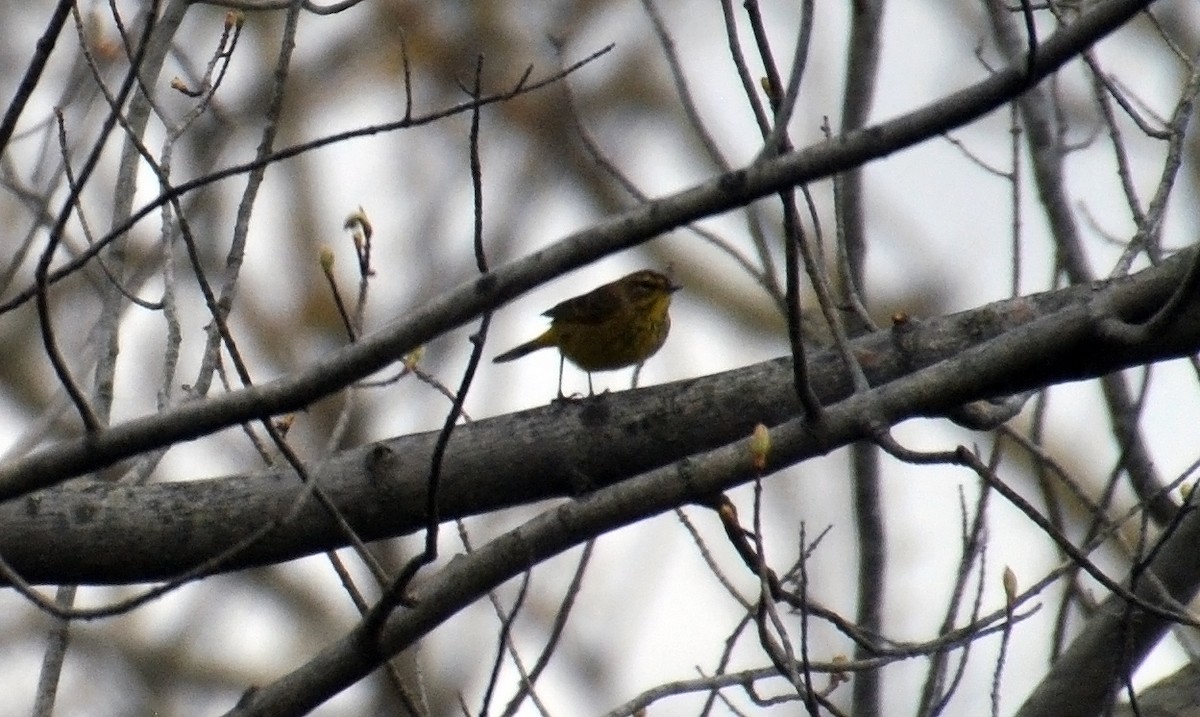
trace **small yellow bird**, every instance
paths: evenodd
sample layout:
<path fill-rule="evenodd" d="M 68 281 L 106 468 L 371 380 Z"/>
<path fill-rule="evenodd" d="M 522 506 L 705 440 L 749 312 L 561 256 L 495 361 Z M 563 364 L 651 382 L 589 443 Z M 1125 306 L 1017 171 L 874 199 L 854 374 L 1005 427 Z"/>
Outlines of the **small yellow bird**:
<path fill-rule="evenodd" d="M 558 396 L 562 398 L 563 363 L 567 359 L 588 373 L 589 395 L 593 395 L 591 372 L 613 370 L 640 364 L 658 351 L 666 340 L 670 327 L 669 307 L 672 293 L 681 288 L 664 275 L 654 271 L 642 270 L 560 303 L 542 314 L 552 319 L 550 327 L 538 337 L 495 357 L 494 363 L 511 361 L 543 348 L 556 347 L 561 351 Z"/>

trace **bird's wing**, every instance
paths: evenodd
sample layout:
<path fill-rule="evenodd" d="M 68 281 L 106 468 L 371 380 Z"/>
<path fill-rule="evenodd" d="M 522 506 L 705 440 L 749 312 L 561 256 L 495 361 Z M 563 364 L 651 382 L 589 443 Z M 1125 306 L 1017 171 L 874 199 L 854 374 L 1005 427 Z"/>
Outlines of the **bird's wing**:
<path fill-rule="evenodd" d="M 611 316 L 615 308 L 614 302 L 620 300 L 609 291 L 603 291 L 606 287 L 601 287 L 586 294 L 563 301 L 542 314 L 556 320 L 564 320 L 571 323 L 586 324 L 597 324 L 602 323 Z"/>

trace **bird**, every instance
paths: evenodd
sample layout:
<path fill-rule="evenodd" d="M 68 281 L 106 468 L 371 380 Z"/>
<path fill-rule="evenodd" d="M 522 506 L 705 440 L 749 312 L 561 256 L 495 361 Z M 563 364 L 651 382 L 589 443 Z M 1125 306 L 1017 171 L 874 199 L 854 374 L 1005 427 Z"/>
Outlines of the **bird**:
<path fill-rule="evenodd" d="M 642 364 L 662 347 L 670 330 L 669 308 L 672 294 L 681 288 L 663 274 L 652 270 L 640 270 L 581 295 L 565 300 L 543 313 L 552 323 L 541 335 L 495 357 L 493 363 L 509 362 L 543 348 L 556 347 L 560 353 L 558 400 L 563 400 L 562 384 L 564 362 L 569 360 L 588 374 L 589 397 L 594 395 L 591 376 L 592 372 L 614 370 Z"/>

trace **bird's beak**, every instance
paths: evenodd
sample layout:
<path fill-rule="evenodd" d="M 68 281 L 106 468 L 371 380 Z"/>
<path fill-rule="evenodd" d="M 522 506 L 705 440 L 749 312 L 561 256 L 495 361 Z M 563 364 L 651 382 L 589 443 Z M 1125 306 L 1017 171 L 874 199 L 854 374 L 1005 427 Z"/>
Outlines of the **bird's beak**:
<path fill-rule="evenodd" d="M 671 281 L 668 287 L 669 292 L 673 293 L 683 288 L 683 286 L 675 283 Z"/>

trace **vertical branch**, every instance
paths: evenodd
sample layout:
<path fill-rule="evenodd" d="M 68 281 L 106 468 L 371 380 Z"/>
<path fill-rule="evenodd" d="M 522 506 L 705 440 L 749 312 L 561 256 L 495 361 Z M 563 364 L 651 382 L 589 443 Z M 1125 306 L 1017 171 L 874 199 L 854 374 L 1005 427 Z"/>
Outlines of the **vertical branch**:
<path fill-rule="evenodd" d="M 433 453 L 426 495 L 426 519 L 425 562 L 430 562 L 437 557 L 437 539 L 439 523 L 438 492 L 445 453 L 450 437 L 462 411 L 463 404 L 479 362 L 492 313 L 488 312 L 482 316 L 480 330 L 471 337 L 473 350 L 462 380 L 440 434 Z M 478 272 L 485 275 L 488 270 L 486 255 L 483 244 L 483 216 L 482 171 L 479 152 L 480 107 L 473 108 L 469 140 L 469 157 L 473 194 L 474 215 L 473 220 L 473 251 Z M 476 63 L 474 82 L 471 92 L 472 99 L 478 100 L 481 95 L 481 80 L 483 57 L 479 56 Z"/>
<path fill-rule="evenodd" d="M 146 10 L 143 30 L 137 50 L 131 58 L 131 64 L 88 157 L 82 165 L 77 179 L 70 184 L 68 198 L 58 216 L 36 268 L 37 295 L 36 300 L 43 342 L 53 367 L 68 394 L 79 412 L 88 431 L 98 431 L 107 421 L 111 406 L 117 348 L 118 320 L 123 299 L 119 275 L 107 284 L 101 312 L 99 336 L 108 339 L 108 351 L 100 351 L 95 372 L 94 404 L 86 398 L 75 384 L 59 352 L 50 321 L 48 273 L 50 265 L 70 214 L 98 162 L 108 136 L 120 120 L 124 104 L 132 92 L 156 24 L 158 1 L 154 0 Z M 70 638 L 70 620 L 54 618 L 39 674 L 33 715 L 49 717 L 52 713 Z M 74 3 L 66 2 L 58 6 L 52 28 L 38 45 L 40 52 L 45 41 L 45 57 L 35 58 L 34 65 L 45 60 Z M 55 599 L 59 606 L 69 610 L 74 604 L 76 585 L 63 585 L 58 588 Z M 6 143 L 13 127 L 0 128 L 0 146 Z M 15 124 L 20 109 L 13 107 L 5 118 Z M 118 252 L 113 271 L 121 271 L 123 263 Z M 64 162 L 70 161 L 64 152 Z"/>
<path fill-rule="evenodd" d="M 881 51 L 881 30 L 884 0 L 855 0 L 851 3 L 852 19 L 847 56 L 847 86 L 843 100 L 841 129 L 844 134 L 866 126 L 873 104 Z M 850 171 L 841 177 L 843 199 L 839 212 L 845 228 L 845 250 L 849 260 L 850 275 L 842 278 L 854 283 L 844 288 L 847 294 L 853 291 L 862 292 L 867 249 L 866 240 L 862 175 L 861 171 Z"/>
<path fill-rule="evenodd" d="M 808 605 L 808 567 L 809 547 L 807 539 L 805 524 L 801 521 L 799 536 L 799 554 L 797 564 L 797 589 L 800 605 L 800 640 L 801 662 L 805 684 L 804 696 L 807 709 L 814 715 L 820 715 L 816 705 L 816 693 L 813 686 L 809 649 L 809 634 L 810 630 Z"/>
<path fill-rule="evenodd" d="M 880 481 L 878 451 L 872 444 L 861 442 L 850 447 L 854 517 L 857 529 L 859 552 L 858 577 L 858 601 L 855 621 L 859 628 L 871 634 L 877 634 L 882 628 L 882 618 L 886 579 L 886 539 Z M 879 715 L 880 693 L 880 677 L 876 670 L 856 672 L 853 682 L 853 714 Z M 856 644 L 854 659 L 865 659 L 870 656 L 870 651 Z"/>
<path fill-rule="evenodd" d="M 35 717 L 52 717 L 63 666 L 65 662 L 70 636 L 69 621 L 55 617 L 55 625 L 49 632 L 35 691 L 35 700 L 32 713 Z M 63 585 L 56 590 L 55 604 L 69 610 L 73 604 L 76 592 L 76 585 Z"/>
<path fill-rule="evenodd" d="M 479 364 L 491 319 L 491 312 L 485 312 L 481 318 L 480 329 L 470 338 L 473 347 L 458 390 L 454 395 L 451 407 L 444 422 L 433 451 L 426 491 L 425 520 L 425 541 L 423 551 L 408 562 L 387 587 L 380 599 L 364 619 L 363 629 L 366 634 L 376 635 L 389 614 L 401 602 L 408 585 L 420 569 L 437 558 L 437 542 L 440 520 L 438 497 L 443 461 L 450 437 L 462 413 L 464 402 Z M 489 272 L 483 240 L 483 214 L 482 169 L 479 154 L 480 107 L 478 101 L 482 95 L 481 84 L 483 57 L 479 56 L 476 63 L 474 83 L 470 93 L 474 102 L 469 140 L 470 168 L 473 191 L 474 214 L 473 251 L 477 268 L 483 274 Z"/>
<path fill-rule="evenodd" d="M 100 430 L 104 422 L 73 378 L 59 347 L 53 328 L 49 299 L 49 269 L 60 243 L 67 222 L 81 194 L 97 165 L 108 136 L 117 125 L 122 108 L 136 84 L 136 80 L 151 32 L 155 25 L 157 6 L 155 1 L 148 10 L 142 37 L 129 69 L 89 154 L 81 166 L 77 179 L 69 189 L 68 197 L 58 214 L 35 270 L 36 292 L 36 304 L 43 344 L 54 371 L 76 407 L 86 430 L 92 432 Z M 114 289 L 101 313 L 102 330 L 109 338 L 108 351 L 101 351 L 97 369 L 96 398 L 100 404 L 100 413 L 105 416 L 112 397 L 112 374 L 117 349 L 115 319 L 111 302 L 121 300 L 121 291 Z M 119 267 L 122 262 L 118 252 L 114 263 Z"/>
<path fill-rule="evenodd" d="M 221 341 L 230 342 L 232 338 L 225 335 L 225 320 L 231 313 L 245 255 L 249 225 L 261 185 L 270 163 L 266 161 L 273 152 L 275 139 L 278 133 L 287 83 L 292 61 L 302 4 L 297 0 L 288 5 L 273 74 L 272 91 L 265 115 L 265 122 L 255 154 L 255 167 L 246 174 L 246 184 L 239 203 L 231 242 L 226 254 L 224 279 L 219 294 L 210 310 L 213 314 L 213 321 L 209 328 L 203 359 L 192 390 L 198 397 L 207 394 L 217 367 Z"/>
<path fill-rule="evenodd" d="M 817 277 L 823 269 L 815 264 L 811 256 L 804 253 L 806 243 L 803 228 L 796 205 L 796 190 L 786 189 L 779 192 L 783 213 L 786 313 L 789 343 L 791 349 L 794 390 L 809 419 L 815 423 L 820 422 L 821 406 L 809 381 L 802 327 L 802 309 L 800 299 L 800 255 L 804 256 L 806 269 L 816 284 L 821 280 Z M 766 74 L 763 82 L 774 117 L 788 120 L 792 109 L 785 107 L 784 85 L 768 40 L 766 28 L 757 1 L 749 0 L 745 5 L 758 52 Z M 811 38 L 811 17 L 803 17 L 800 24 L 788 86 L 795 88 L 791 95 L 797 94 L 807 57 L 807 45 Z M 786 125 L 764 128 L 764 145 L 761 156 L 772 157 L 791 150 L 792 146 Z M 811 16 L 812 3 L 805 3 L 804 15 Z"/>
<path fill-rule="evenodd" d="M 859 547 L 857 625 L 869 634 L 881 631 L 886 569 L 886 539 L 879 473 L 878 451 L 871 443 L 861 442 L 851 446 L 853 509 L 857 526 Z M 880 59 L 883 0 L 853 0 L 851 29 L 847 53 L 846 88 L 843 104 L 842 132 L 850 132 L 866 125 L 874 99 Z M 847 259 L 842 289 L 843 297 L 862 297 L 867 249 L 862 172 L 855 170 L 837 178 L 840 200 L 836 209 L 839 225 L 840 251 Z M 872 717 L 880 712 L 880 679 L 878 671 L 859 671 L 853 681 L 852 713 L 861 717 Z M 856 645 L 854 659 L 869 658 L 869 653 L 860 645 Z"/>
<path fill-rule="evenodd" d="M 1008 177 L 1010 187 L 1011 227 L 1011 274 L 1010 293 L 1014 298 L 1020 294 L 1022 278 L 1022 233 L 1023 223 L 1021 186 L 1023 177 L 1021 144 L 1022 130 L 1016 106 L 1010 105 L 1009 125 L 1010 129 L 1010 162 L 1011 168 Z"/>

